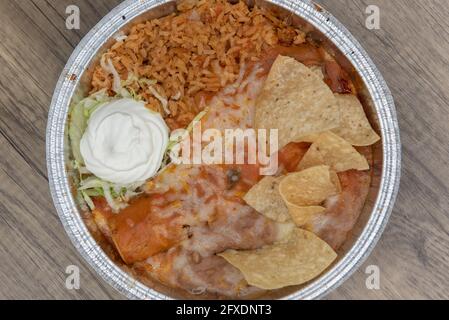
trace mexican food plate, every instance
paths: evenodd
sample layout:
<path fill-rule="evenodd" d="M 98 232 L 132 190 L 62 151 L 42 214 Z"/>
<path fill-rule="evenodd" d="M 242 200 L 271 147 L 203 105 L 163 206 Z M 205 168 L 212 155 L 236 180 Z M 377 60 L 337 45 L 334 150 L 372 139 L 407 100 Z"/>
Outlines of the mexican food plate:
<path fill-rule="evenodd" d="M 398 190 L 400 173 L 400 140 L 393 99 L 379 72 L 360 45 L 338 21 L 322 8 L 308 1 L 265 1 L 186 0 L 182 1 L 126 1 L 105 17 L 79 44 L 63 71 L 54 94 L 47 128 L 47 157 L 50 185 L 54 202 L 62 222 L 74 245 L 101 277 L 130 299 L 312 299 L 322 297 L 343 282 L 363 262 L 378 240 L 387 222 Z"/>

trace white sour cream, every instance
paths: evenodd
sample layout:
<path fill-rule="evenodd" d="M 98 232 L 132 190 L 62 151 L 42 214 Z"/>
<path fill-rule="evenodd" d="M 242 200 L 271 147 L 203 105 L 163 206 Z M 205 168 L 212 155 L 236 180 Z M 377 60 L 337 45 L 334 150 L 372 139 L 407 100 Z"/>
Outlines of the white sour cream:
<path fill-rule="evenodd" d="M 161 115 L 146 108 L 144 103 L 129 99 L 121 99 L 106 104 L 98 108 L 90 117 L 87 128 L 81 140 L 80 149 L 87 169 L 101 179 L 120 185 L 126 185 L 147 180 L 156 174 L 161 166 L 163 158 L 168 142 L 169 130 Z"/>

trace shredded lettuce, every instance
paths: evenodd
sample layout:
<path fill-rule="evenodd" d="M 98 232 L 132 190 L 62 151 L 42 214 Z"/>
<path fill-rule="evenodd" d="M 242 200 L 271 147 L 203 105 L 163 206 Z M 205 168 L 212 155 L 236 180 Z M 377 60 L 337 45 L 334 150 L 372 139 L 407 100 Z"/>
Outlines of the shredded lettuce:
<path fill-rule="evenodd" d="M 163 109 L 165 113 L 165 114 L 170 115 L 171 113 L 168 107 L 168 100 L 164 97 L 159 94 L 154 87 L 150 86 L 148 88 L 153 95 L 154 96 L 161 102 Z"/>
<path fill-rule="evenodd" d="M 93 188 L 95 189 L 90 189 L 82 191 L 85 194 L 90 197 L 97 197 L 104 196 L 104 192 L 102 188 Z"/>
<path fill-rule="evenodd" d="M 163 108 L 164 112 L 168 115 L 171 113 L 168 107 L 168 99 L 159 94 L 153 86 L 157 84 L 157 80 L 145 78 L 138 78 L 134 73 L 130 72 L 127 79 L 121 81 L 120 95 L 124 97 L 129 97 L 139 101 L 143 100 L 142 96 L 136 93 L 136 92 L 131 86 L 137 84 L 143 90 L 146 86 L 150 92 L 155 98 L 159 100 Z"/>
<path fill-rule="evenodd" d="M 162 106 L 165 113 L 165 114 L 170 115 L 171 113 L 168 107 L 168 102 L 167 98 L 159 94 L 153 86 L 158 83 L 156 82 L 158 81 L 145 78 L 140 78 L 139 80 L 138 78 L 138 83 L 141 88 L 143 88 L 147 85 L 148 89 L 155 98 L 159 100 Z"/>
<path fill-rule="evenodd" d="M 96 110 L 101 107 L 117 98 L 130 98 L 140 101 L 144 99 L 130 86 L 136 84 L 143 89 L 146 85 L 150 91 L 161 103 L 165 112 L 169 114 L 167 99 L 161 96 L 153 87 L 158 81 L 145 78 L 138 78 L 134 73 L 129 73 L 127 80 L 122 81 L 111 60 L 104 55 L 101 60 L 101 65 L 104 70 L 113 76 L 113 84 L 112 89 L 116 95 L 110 98 L 106 89 L 101 90 L 73 104 L 70 112 L 69 123 L 69 135 L 73 157 L 73 167 L 78 171 L 79 175 L 76 180 L 78 187 L 77 197 L 81 205 L 89 207 L 92 211 L 96 208 L 92 197 L 104 197 L 113 211 L 117 212 L 127 206 L 127 202 L 133 197 L 141 193 L 141 188 L 144 182 L 137 182 L 131 185 L 121 186 L 103 180 L 95 176 L 87 170 L 80 149 L 80 143 L 83 135 L 87 127 L 89 119 Z"/>
<path fill-rule="evenodd" d="M 108 95 L 105 89 L 95 93 L 73 105 L 71 109 L 69 123 L 69 136 L 71 144 L 72 150 L 73 155 L 75 160 L 82 166 L 84 163 L 84 161 L 80 151 L 80 142 L 86 128 L 88 120 L 92 113 L 101 106 L 110 101 L 111 99 Z"/>
<path fill-rule="evenodd" d="M 114 184 L 100 179 L 94 176 L 91 176 L 86 179 L 81 181 L 78 190 L 82 195 L 85 201 L 91 210 L 96 209 L 91 197 L 105 197 L 108 204 L 115 213 L 126 207 L 129 200 L 133 197 L 141 193 L 140 189 L 144 183 L 140 182 L 124 186 Z"/>
<path fill-rule="evenodd" d="M 143 100 L 142 96 L 136 93 L 134 89 L 130 88 L 129 91 L 130 95 L 132 98 L 133 99 L 137 101 L 141 101 Z"/>
<path fill-rule="evenodd" d="M 86 179 L 81 181 L 79 190 L 85 190 L 98 188 L 102 188 L 103 186 L 103 181 L 100 179 L 94 176 L 91 176 Z"/>
<path fill-rule="evenodd" d="M 103 180 L 101 188 L 103 189 L 104 195 L 108 204 L 114 212 L 117 212 L 127 206 L 127 204 L 122 202 L 121 200 L 116 197 L 113 196 L 113 192 L 112 191 L 114 187 L 110 184 L 107 182 L 104 182 Z"/>
<path fill-rule="evenodd" d="M 156 84 L 157 84 L 157 80 L 153 80 L 146 78 L 142 78 L 138 79 L 139 86 L 140 85 L 142 88 L 146 85 L 147 86 L 152 86 Z"/>
<path fill-rule="evenodd" d="M 112 90 L 115 92 L 117 97 L 130 98 L 136 99 L 137 100 L 141 100 L 135 98 L 139 97 L 134 92 L 134 94 L 125 88 L 128 86 L 139 79 L 132 73 L 130 73 L 127 80 L 122 81 L 119 74 L 111 60 L 104 55 L 103 55 L 101 59 L 100 64 L 103 70 L 113 76 Z"/>
<path fill-rule="evenodd" d="M 106 88 L 93 94 L 85 98 L 73 105 L 70 112 L 69 125 L 69 135 L 73 157 L 73 167 L 78 171 L 79 175 L 77 179 L 78 191 L 78 199 L 81 205 L 87 205 L 92 211 L 95 207 L 91 197 L 96 197 L 101 196 L 105 197 L 109 205 L 114 211 L 117 211 L 125 206 L 124 201 L 128 201 L 133 196 L 137 194 L 137 186 L 117 186 L 111 183 L 106 182 L 93 175 L 87 169 L 84 165 L 84 160 L 81 154 L 80 147 L 80 142 L 87 127 L 89 118 L 99 108 L 116 98 L 117 97 L 109 97 Z M 106 185 L 108 186 L 106 190 L 104 189 Z"/>
<path fill-rule="evenodd" d="M 173 131 L 170 137 L 164 156 L 163 165 L 160 171 L 161 172 L 166 169 L 166 167 L 170 164 L 170 160 L 175 163 L 174 159 L 176 159 L 179 157 L 181 150 L 181 144 L 184 139 L 188 138 L 194 128 L 194 124 L 202 120 L 206 116 L 210 109 L 206 108 L 198 114 L 187 127 L 185 130 L 182 129 L 178 131 L 178 130 Z"/>
<path fill-rule="evenodd" d="M 105 198 L 108 204 L 115 213 L 127 206 L 126 202 L 127 202 L 133 197 L 141 193 L 139 190 L 145 182 L 139 182 L 132 184 L 122 186 L 102 180 L 95 176 L 90 176 L 85 179 L 81 178 L 78 190 L 82 195 L 91 210 L 96 209 L 91 197 L 97 197 L 101 196 Z"/>
<path fill-rule="evenodd" d="M 88 192 L 81 192 L 81 194 L 83 198 L 83 199 L 90 209 L 93 210 L 95 209 L 95 206 L 91 198 L 87 193 Z"/>
<path fill-rule="evenodd" d="M 117 94 L 121 94 L 121 89 L 122 89 L 120 76 L 118 72 L 115 68 L 111 60 L 112 59 L 107 58 L 106 54 L 105 54 L 101 57 L 100 64 L 102 69 L 113 76 L 112 90 Z"/>
<path fill-rule="evenodd" d="M 192 132 L 193 128 L 195 123 L 201 121 L 204 117 L 209 111 L 209 110 L 207 107 L 197 115 L 196 116 L 189 125 L 188 124 L 187 130 L 189 133 Z"/>
<path fill-rule="evenodd" d="M 128 78 L 126 80 L 122 80 L 122 86 L 126 87 L 127 86 L 133 85 L 135 83 L 139 83 L 139 79 L 133 72 L 129 72 L 128 74 Z"/>

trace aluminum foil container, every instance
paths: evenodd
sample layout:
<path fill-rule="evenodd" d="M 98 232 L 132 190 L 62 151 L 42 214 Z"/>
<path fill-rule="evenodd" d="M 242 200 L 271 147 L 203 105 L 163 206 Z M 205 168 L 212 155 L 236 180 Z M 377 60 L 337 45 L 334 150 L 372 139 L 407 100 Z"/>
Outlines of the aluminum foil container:
<path fill-rule="evenodd" d="M 373 62 L 358 42 L 340 22 L 322 8 L 307 0 L 272 0 L 270 1 L 256 1 L 259 5 L 273 7 L 282 15 L 292 19 L 293 24 L 299 24 L 313 30 L 324 46 L 335 54 L 340 64 L 354 71 L 366 111 L 374 127 L 382 135 L 382 142 L 374 146 L 374 166 L 372 186 L 362 214 L 350 237 L 339 253 L 339 260 L 320 277 L 303 286 L 285 288 L 271 293 L 263 298 L 290 299 L 314 299 L 323 297 L 342 283 L 357 269 L 370 253 L 381 235 L 386 225 L 398 191 L 400 176 L 400 163 L 401 153 L 399 131 L 394 102 L 389 89 Z M 127 0 L 113 10 L 105 17 L 87 34 L 74 51 L 64 69 L 56 86 L 49 113 L 46 142 L 49 184 L 54 203 L 65 229 L 74 245 L 83 257 L 102 278 L 127 297 L 134 299 L 163 299 L 186 298 L 185 294 L 168 289 L 156 284 L 147 286 L 132 277 L 107 256 L 91 235 L 82 219 L 81 213 L 72 194 L 67 167 L 68 155 L 67 119 L 70 102 L 75 95 L 84 93 L 90 80 L 93 65 L 112 42 L 113 36 L 128 29 L 137 22 L 166 15 L 174 11 L 176 5 L 175 1 L 151 0 Z"/>

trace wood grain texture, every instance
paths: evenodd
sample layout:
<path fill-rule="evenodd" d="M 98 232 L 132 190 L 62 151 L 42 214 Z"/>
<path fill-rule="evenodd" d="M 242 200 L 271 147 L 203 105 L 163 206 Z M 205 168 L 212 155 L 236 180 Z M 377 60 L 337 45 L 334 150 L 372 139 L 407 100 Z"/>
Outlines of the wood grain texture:
<path fill-rule="evenodd" d="M 389 224 L 373 253 L 362 267 L 347 281 L 326 298 L 333 299 L 386 299 L 449 298 L 449 147 L 449 8 L 446 0 L 319 0 L 318 2 L 335 15 L 356 37 L 366 49 L 388 82 L 396 101 L 403 142 L 403 177 L 398 200 Z M 53 90 L 62 68 L 78 42 L 108 11 L 118 4 L 119 0 L 0 0 L 0 262 L 0 299 L 123 299 L 109 285 L 102 281 L 77 253 L 65 233 L 53 206 L 48 188 L 45 154 L 45 134 L 47 114 Z M 77 4 L 81 11 L 81 30 L 70 31 L 65 28 L 65 8 L 70 4 Z M 381 30 L 371 31 L 365 28 L 365 9 L 370 3 L 379 6 L 381 14 Z M 69 291 L 65 287 L 65 268 L 69 265 L 78 265 L 81 271 L 81 289 Z M 373 264 L 379 266 L 381 273 L 381 290 L 366 289 L 365 267 Z"/>

